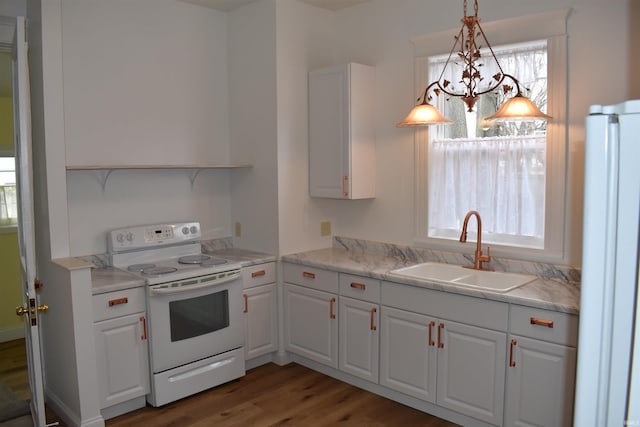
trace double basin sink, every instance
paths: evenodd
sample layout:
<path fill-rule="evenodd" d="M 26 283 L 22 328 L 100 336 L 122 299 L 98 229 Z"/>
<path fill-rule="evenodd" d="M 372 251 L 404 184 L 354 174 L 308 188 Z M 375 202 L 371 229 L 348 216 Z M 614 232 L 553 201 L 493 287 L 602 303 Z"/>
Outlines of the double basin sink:
<path fill-rule="evenodd" d="M 411 266 L 397 269 L 389 271 L 389 275 L 401 278 L 416 279 L 442 284 L 456 285 L 473 289 L 486 290 L 504 293 L 536 280 L 535 276 L 512 273 L 470 269 L 455 265 L 441 263 L 427 262 Z"/>

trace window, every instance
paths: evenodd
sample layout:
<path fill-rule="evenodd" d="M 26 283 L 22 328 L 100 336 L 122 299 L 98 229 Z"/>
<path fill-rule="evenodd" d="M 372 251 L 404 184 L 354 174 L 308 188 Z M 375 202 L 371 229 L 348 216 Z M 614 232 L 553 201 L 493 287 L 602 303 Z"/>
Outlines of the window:
<path fill-rule="evenodd" d="M 546 133 L 546 122 L 487 122 L 482 119 L 495 112 L 506 97 L 500 92 L 481 95 L 472 112 L 467 112 L 464 103 L 457 99 L 448 100 L 443 96 L 437 98 L 438 108 L 456 122 L 450 125 L 441 125 L 431 130 L 428 151 L 428 238 L 458 238 L 466 212 L 477 209 L 483 217 L 483 240 L 488 243 L 505 244 L 540 249 L 544 248 Z M 544 112 L 546 108 L 547 78 L 547 58 L 546 39 L 544 41 L 492 48 L 504 72 L 518 77 L 524 91 Z M 448 55 L 429 58 L 429 82 L 437 79 L 441 74 Z M 493 60 L 483 61 L 483 74 L 490 76 L 500 71 Z M 450 63 L 443 78 L 453 81 L 461 72 L 460 67 Z M 483 58 L 490 58 L 490 52 L 483 52 Z"/>
<path fill-rule="evenodd" d="M 18 215 L 17 210 L 16 183 L 15 166 L 15 159 L 12 157 L 0 157 L 0 226 L 13 226 L 17 224 Z"/>
<path fill-rule="evenodd" d="M 530 92 L 526 94 L 554 118 L 547 123 L 541 122 L 530 125 L 522 123 L 491 127 L 480 118 L 503 101 L 491 93 L 478 103 L 475 113 L 466 113 L 461 100 L 456 98 L 446 101 L 442 95 L 435 99 L 446 116 L 455 120 L 456 125 L 416 129 L 416 243 L 439 249 L 460 251 L 459 237 L 463 218 L 467 210 L 478 209 L 483 221 L 483 241 L 491 243 L 493 255 L 551 262 L 564 262 L 565 175 L 566 141 L 566 19 L 569 9 L 482 24 L 505 72 L 512 72 Z M 422 93 L 425 84 L 437 78 L 445 60 L 441 55 L 449 51 L 455 30 L 418 37 L 413 40 L 416 53 L 416 93 Z M 492 76 L 491 69 L 482 69 L 483 76 Z M 447 79 L 453 82 L 459 80 L 459 76 Z"/>

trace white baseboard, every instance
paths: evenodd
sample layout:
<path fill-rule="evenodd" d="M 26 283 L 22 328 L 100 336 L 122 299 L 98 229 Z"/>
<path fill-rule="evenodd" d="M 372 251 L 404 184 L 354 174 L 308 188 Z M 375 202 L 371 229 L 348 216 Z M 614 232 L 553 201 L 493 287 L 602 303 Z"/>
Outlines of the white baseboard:
<path fill-rule="evenodd" d="M 4 329 L 0 329 L 0 342 L 6 342 L 18 339 L 24 338 L 24 326 L 20 325 L 22 326 L 17 327 Z"/>

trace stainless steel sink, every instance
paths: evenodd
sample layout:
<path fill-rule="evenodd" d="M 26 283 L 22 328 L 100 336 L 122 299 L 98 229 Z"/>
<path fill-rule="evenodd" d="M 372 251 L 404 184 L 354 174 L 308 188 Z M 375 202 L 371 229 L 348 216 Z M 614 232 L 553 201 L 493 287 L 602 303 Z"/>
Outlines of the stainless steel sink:
<path fill-rule="evenodd" d="M 488 290 L 496 292 L 507 292 L 535 280 L 535 276 L 511 273 L 487 271 L 470 269 L 455 265 L 439 263 L 428 262 L 390 271 L 390 275 L 402 278 L 418 279 L 436 283 L 457 285 L 475 289 Z"/>

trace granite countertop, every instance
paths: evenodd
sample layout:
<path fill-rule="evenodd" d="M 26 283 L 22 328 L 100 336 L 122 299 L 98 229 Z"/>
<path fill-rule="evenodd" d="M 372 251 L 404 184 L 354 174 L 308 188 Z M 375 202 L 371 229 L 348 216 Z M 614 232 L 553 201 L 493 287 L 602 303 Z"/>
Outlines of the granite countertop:
<path fill-rule="evenodd" d="M 346 273 L 359 275 L 416 286 L 510 303 L 574 314 L 579 312 L 580 293 L 578 285 L 556 280 L 539 278 L 534 281 L 508 292 L 503 293 L 474 289 L 468 287 L 433 283 L 417 279 L 400 278 L 389 274 L 391 270 L 416 264 L 400 257 L 389 255 L 333 247 L 282 256 L 282 261 L 316 267 Z"/>
<path fill-rule="evenodd" d="M 143 286 L 145 285 L 145 280 L 129 272 L 112 266 L 97 266 L 91 269 L 92 289 L 93 295 L 98 294 Z M 238 263 L 243 267 L 269 262 L 276 261 L 275 256 L 259 252 L 235 248 L 228 248 L 206 252 L 210 255 L 226 259 L 230 262 Z"/>

